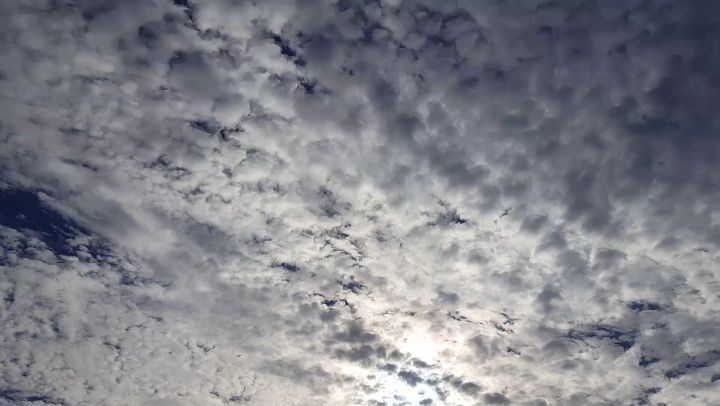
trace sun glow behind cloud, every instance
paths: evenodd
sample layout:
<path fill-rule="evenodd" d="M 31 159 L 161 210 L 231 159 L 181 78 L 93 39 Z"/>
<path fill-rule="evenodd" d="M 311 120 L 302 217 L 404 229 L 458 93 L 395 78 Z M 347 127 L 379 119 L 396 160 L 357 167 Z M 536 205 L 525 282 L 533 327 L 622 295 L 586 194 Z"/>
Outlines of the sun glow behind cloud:
<path fill-rule="evenodd" d="M 417 331 L 408 333 L 406 337 L 399 342 L 398 346 L 400 350 L 428 364 L 434 364 L 440 360 L 439 356 L 440 346 L 436 338 L 427 332 L 423 331 L 420 332 Z"/>

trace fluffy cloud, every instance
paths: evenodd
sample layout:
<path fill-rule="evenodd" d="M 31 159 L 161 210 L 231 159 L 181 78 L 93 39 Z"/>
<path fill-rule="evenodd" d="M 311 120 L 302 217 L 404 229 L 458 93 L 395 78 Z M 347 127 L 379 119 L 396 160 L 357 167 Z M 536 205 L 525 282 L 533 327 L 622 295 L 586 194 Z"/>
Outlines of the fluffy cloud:
<path fill-rule="evenodd" d="M 0 3 L 0 167 L 3 185 L 0 191 L 0 320 L 0 401 L 9 404 L 329 404 L 714 404 L 720 375 L 718 251 L 720 244 L 720 176 L 713 166 L 720 160 L 717 114 L 720 57 L 715 6 L 693 2 L 605 2 L 345 1 L 33 1 Z"/>

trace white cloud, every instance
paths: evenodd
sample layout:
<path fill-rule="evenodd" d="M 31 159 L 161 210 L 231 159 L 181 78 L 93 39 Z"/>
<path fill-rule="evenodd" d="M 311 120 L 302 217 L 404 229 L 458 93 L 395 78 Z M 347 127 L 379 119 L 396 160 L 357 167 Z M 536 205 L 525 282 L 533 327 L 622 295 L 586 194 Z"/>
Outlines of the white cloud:
<path fill-rule="evenodd" d="M 0 259 L 3 318 L 0 401 L 10 404 L 344 404 L 372 402 L 438 404 L 717 403 L 713 388 L 719 378 L 717 249 L 720 244 L 716 161 L 720 152 L 714 138 L 718 53 L 710 46 L 717 34 L 708 11 L 691 4 L 569 5 L 541 2 L 523 4 L 419 1 L 348 2 L 92 2 L 39 1 L 1 4 L 0 127 L 3 200 Z M 11 206 L 8 195 L 29 198 Z"/>

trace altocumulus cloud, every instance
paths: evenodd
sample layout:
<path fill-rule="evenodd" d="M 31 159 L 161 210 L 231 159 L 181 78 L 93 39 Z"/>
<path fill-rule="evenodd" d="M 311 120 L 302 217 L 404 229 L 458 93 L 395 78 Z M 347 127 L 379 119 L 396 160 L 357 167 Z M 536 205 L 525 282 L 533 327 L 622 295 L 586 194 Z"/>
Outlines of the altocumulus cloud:
<path fill-rule="evenodd" d="M 720 4 L 700 1 L 604 1 L 216 0 L 8 0 L 0 8 L 0 405 L 437 405 L 718 404 L 720 379 L 720 137 Z"/>

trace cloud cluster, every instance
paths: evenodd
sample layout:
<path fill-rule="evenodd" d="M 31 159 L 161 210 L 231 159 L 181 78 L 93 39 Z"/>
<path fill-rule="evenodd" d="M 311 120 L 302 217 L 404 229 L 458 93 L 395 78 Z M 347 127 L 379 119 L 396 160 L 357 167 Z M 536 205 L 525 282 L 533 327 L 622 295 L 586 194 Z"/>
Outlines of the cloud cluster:
<path fill-rule="evenodd" d="M 0 404 L 152 404 L 443 405 L 486 404 L 711 404 L 719 402 L 720 362 L 720 210 L 720 156 L 718 6 L 694 1 L 550 1 L 504 2 L 405 0 L 352 1 L 32 0 L 0 3 L 0 276 Z"/>

